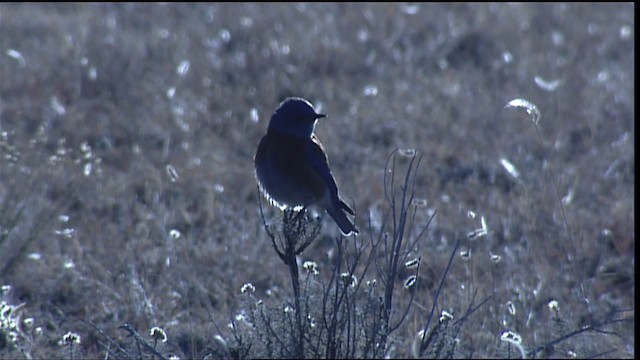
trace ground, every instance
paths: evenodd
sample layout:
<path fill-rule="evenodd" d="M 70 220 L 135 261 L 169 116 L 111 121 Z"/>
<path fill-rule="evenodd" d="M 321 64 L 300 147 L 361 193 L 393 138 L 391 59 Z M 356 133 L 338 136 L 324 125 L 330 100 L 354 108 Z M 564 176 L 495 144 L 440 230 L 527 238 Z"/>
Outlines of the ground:
<path fill-rule="evenodd" d="M 343 197 L 356 207 L 361 242 L 371 238 L 386 204 L 384 189 L 385 164 L 393 151 L 421 156 L 415 187 L 418 225 L 437 214 L 412 254 L 422 259 L 415 304 L 397 335 L 391 356 L 409 357 L 413 336 L 422 328 L 455 242 L 462 239 L 437 307 L 461 315 L 476 291 L 478 299 L 489 298 L 463 328 L 456 357 L 505 356 L 500 338 L 504 331 L 518 332 L 527 350 L 612 314 L 623 321 L 607 325 L 604 333 L 583 333 L 557 345 L 549 357 L 593 356 L 634 357 L 635 235 L 634 4 L 0 4 L 0 11 L 0 285 L 6 285 L 0 299 L 13 310 L 12 320 L 31 320 L 1 334 L 0 353 L 12 357 L 104 357 L 105 334 L 113 339 L 127 336 L 119 326 L 127 323 L 145 336 L 156 325 L 168 332 L 167 352 L 182 357 L 197 357 L 241 310 L 241 286 L 250 281 L 264 301 L 276 305 L 291 296 L 288 273 L 269 242 L 261 219 L 251 158 L 277 104 L 288 95 L 308 98 L 326 117 L 316 127 Z M 326 275 L 339 229 L 325 216 L 321 238 L 303 253 L 299 261 L 314 260 Z M 556 300 L 567 330 L 550 331 L 551 301 Z M 81 336 L 80 344 L 71 352 L 57 343 L 70 331 Z M 538 110 L 531 108 L 505 106 L 514 99 L 524 99 Z M 480 227 L 488 233 L 470 240 L 468 233 Z M 278 213 L 268 207 L 269 217 L 277 219 Z"/>

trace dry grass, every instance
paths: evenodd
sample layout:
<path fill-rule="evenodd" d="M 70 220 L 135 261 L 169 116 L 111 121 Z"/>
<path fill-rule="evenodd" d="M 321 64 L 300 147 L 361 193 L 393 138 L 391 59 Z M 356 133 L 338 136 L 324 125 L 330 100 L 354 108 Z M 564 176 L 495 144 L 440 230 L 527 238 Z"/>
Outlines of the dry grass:
<path fill-rule="evenodd" d="M 470 305 L 488 299 L 460 327 L 453 357 L 521 357 L 516 345 L 500 340 L 504 330 L 518 333 L 528 357 L 612 356 L 634 358 L 635 233 L 634 4 L 525 4 L 296 4 L 151 4 L 1 4 L 0 15 L 0 285 L 12 286 L 0 299 L 11 312 L 4 314 L 0 338 L 0 357 L 104 357 L 108 353 L 148 358 L 175 355 L 185 357 L 261 355 L 247 352 L 215 353 L 222 335 L 231 347 L 235 342 L 227 324 L 248 309 L 240 287 L 249 281 L 256 287 L 253 295 L 275 310 L 292 298 L 289 276 L 262 227 L 251 157 L 278 101 L 289 95 L 305 96 L 330 117 L 317 126 L 342 193 L 356 205 L 363 240 L 375 233 L 386 205 L 383 180 L 386 160 L 395 148 L 420 150 L 423 160 L 416 177 L 415 196 L 427 202 L 417 210 L 415 230 L 438 214 L 410 255 L 421 258 L 420 278 L 413 292 L 398 291 L 397 304 L 406 305 L 411 293 L 415 298 L 405 321 L 389 340 L 387 355 L 408 358 L 417 333 L 423 330 L 454 245 L 461 239 L 461 246 L 449 269 L 435 308 L 436 318 L 446 309 L 459 321 Z M 316 261 L 325 282 L 333 269 L 337 227 L 326 218 L 320 236 L 298 259 Z M 513 98 L 525 98 L 541 109 L 540 136 L 523 110 L 503 108 Z M 155 325 L 167 331 L 167 342 L 155 341 L 148 335 Z M 483 217 L 489 233 L 471 241 L 466 234 L 481 227 Z M 520 173 L 515 179 L 500 163 L 506 158 Z M 72 340 L 59 344 L 69 331 L 80 335 L 80 345 Z M 604 322 L 608 325 L 575 334 L 570 332 Z M 558 301 L 558 312 L 548 307 L 552 300 Z M 410 272 L 399 274 L 399 288 Z M 280 215 L 269 208 L 270 220 Z"/>

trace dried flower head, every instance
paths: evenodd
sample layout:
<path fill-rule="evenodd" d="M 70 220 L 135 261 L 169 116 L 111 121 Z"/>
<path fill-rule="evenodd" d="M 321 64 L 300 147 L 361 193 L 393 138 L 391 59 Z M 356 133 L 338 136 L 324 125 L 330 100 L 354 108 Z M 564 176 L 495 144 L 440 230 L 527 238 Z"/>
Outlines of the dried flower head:
<path fill-rule="evenodd" d="M 169 233 L 169 235 L 172 239 L 176 240 L 180 238 L 181 236 L 181 232 L 179 230 L 175 229 L 171 229 Z"/>
<path fill-rule="evenodd" d="M 79 344 L 81 343 L 81 339 L 80 335 L 77 334 L 72 332 L 69 332 L 63 336 L 60 342 L 61 345 Z"/>
<path fill-rule="evenodd" d="M 25 327 L 30 328 L 33 326 L 34 320 L 33 318 L 27 318 L 23 320 L 23 325 L 24 323 Z"/>
<path fill-rule="evenodd" d="M 508 343 L 516 347 L 520 353 L 522 357 L 522 358 L 526 358 L 526 352 L 522 344 L 522 339 L 520 335 L 514 332 L 510 331 L 504 331 L 501 335 L 501 341 L 503 341 Z"/>
<path fill-rule="evenodd" d="M 522 339 L 520 335 L 514 332 L 510 331 L 504 331 L 501 335 L 501 340 L 507 342 L 520 344 L 522 343 Z"/>
<path fill-rule="evenodd" d="M 348 283 L 353 288 L 355 288 L 357 286 L 358 282 L 357 278 L 355 275 L 347 273 L 348 272 L 344 272 L 340 274 L 340 278 L 341 278 L 343 282 Z"/>
<path fill-rule="evenodd" d="M 439 321 L 440 323 L 451 320 L 453 319 L 453 315 L 445 310 L 443 310 L 439 319 Z"/>
<path fill-rule="evenodd" d="M 318 267 L 317 263 L 313 261 L 305 261 L 303 264 L 303 268 L 308 272 L 306 273 L 311 273 L 315 275 L 317 275 L 319 274 Z"/>
<path fill-rule="evenodd" d="M 309 325 L 311 328 L 315 328 L 317 324 L 316 323 L 315 319 L 309 314 L 308 313 L 307 318 Z"/>
<path fill-rule="evenodd" d="M 151 338 L 152 338 L 156 341 L 166 342 L 167 340 L 167 336 L 165 332 L 162 328 L 156 326 L 151 328 L 150 333 Z"/>
<path fill-rule="evenodd" d="M 5 319 L 5 318 L 9 318 L 14 308 L 12 305 L 10 305 L 4 301 L 0 302 L 0 318 Z"/>
<path fill-rule="evenodd" d="M 13 344 L 15 344 L 18 340 L 18 333 L 15 331 L 9 331 L 7 334 L 7 339 L 8 343 Z"/>
<path fill-rule="evenodd" d="M 241 293 L 251 292 L 251 293 L 255 292 L 255 286 L 252 285 L 252 283 L 245 283 L 241 288 Z"/>
<path fill-rule="evenodd" d="M 0 288 L 0 294 L 5 295 L 9 293 L 11 289 L 11 285 L 2 285 Z"/>

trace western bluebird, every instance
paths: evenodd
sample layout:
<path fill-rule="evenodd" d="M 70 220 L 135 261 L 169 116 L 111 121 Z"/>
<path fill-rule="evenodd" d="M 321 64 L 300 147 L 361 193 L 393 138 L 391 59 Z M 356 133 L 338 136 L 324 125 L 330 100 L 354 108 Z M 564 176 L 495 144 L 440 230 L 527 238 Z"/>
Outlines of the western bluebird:
<path fill-rule="evenodd" d="M 336 183 L 328 164 L 328 158 L 322 145 L 313 132 L 317 119 L 327 116 L 316 113 L 310 102 L 303 98 L 286 98 L 271 117 L 267 132 L 259 142 L 254 159 L 255 173 L 260 191 L 271 203 L 282 210 L 286 209 L 301 210 L 313 205 L 327 211 L 337 224 L 344 235 L 358 234 L 358 229 L 344 212 L 354 215 L 354 211 L 339 197 Z"/>

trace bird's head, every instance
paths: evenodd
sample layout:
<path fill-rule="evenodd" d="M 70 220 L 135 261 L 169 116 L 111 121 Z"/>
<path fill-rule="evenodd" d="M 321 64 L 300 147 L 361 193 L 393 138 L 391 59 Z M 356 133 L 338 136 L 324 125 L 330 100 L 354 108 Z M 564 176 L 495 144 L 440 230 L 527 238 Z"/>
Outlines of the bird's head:
<path fill-rule="evenodd" d="M 310 137 L 313 132 L 315 124 L 317 119 L 325 117 L 326 115 L 317 113 L 310 102 L 301 98 L 291 97 L 284 100 L 272 116 L 270 121 L 269 128 L 270 131 L 275 131 L 298 137 Z"/>

